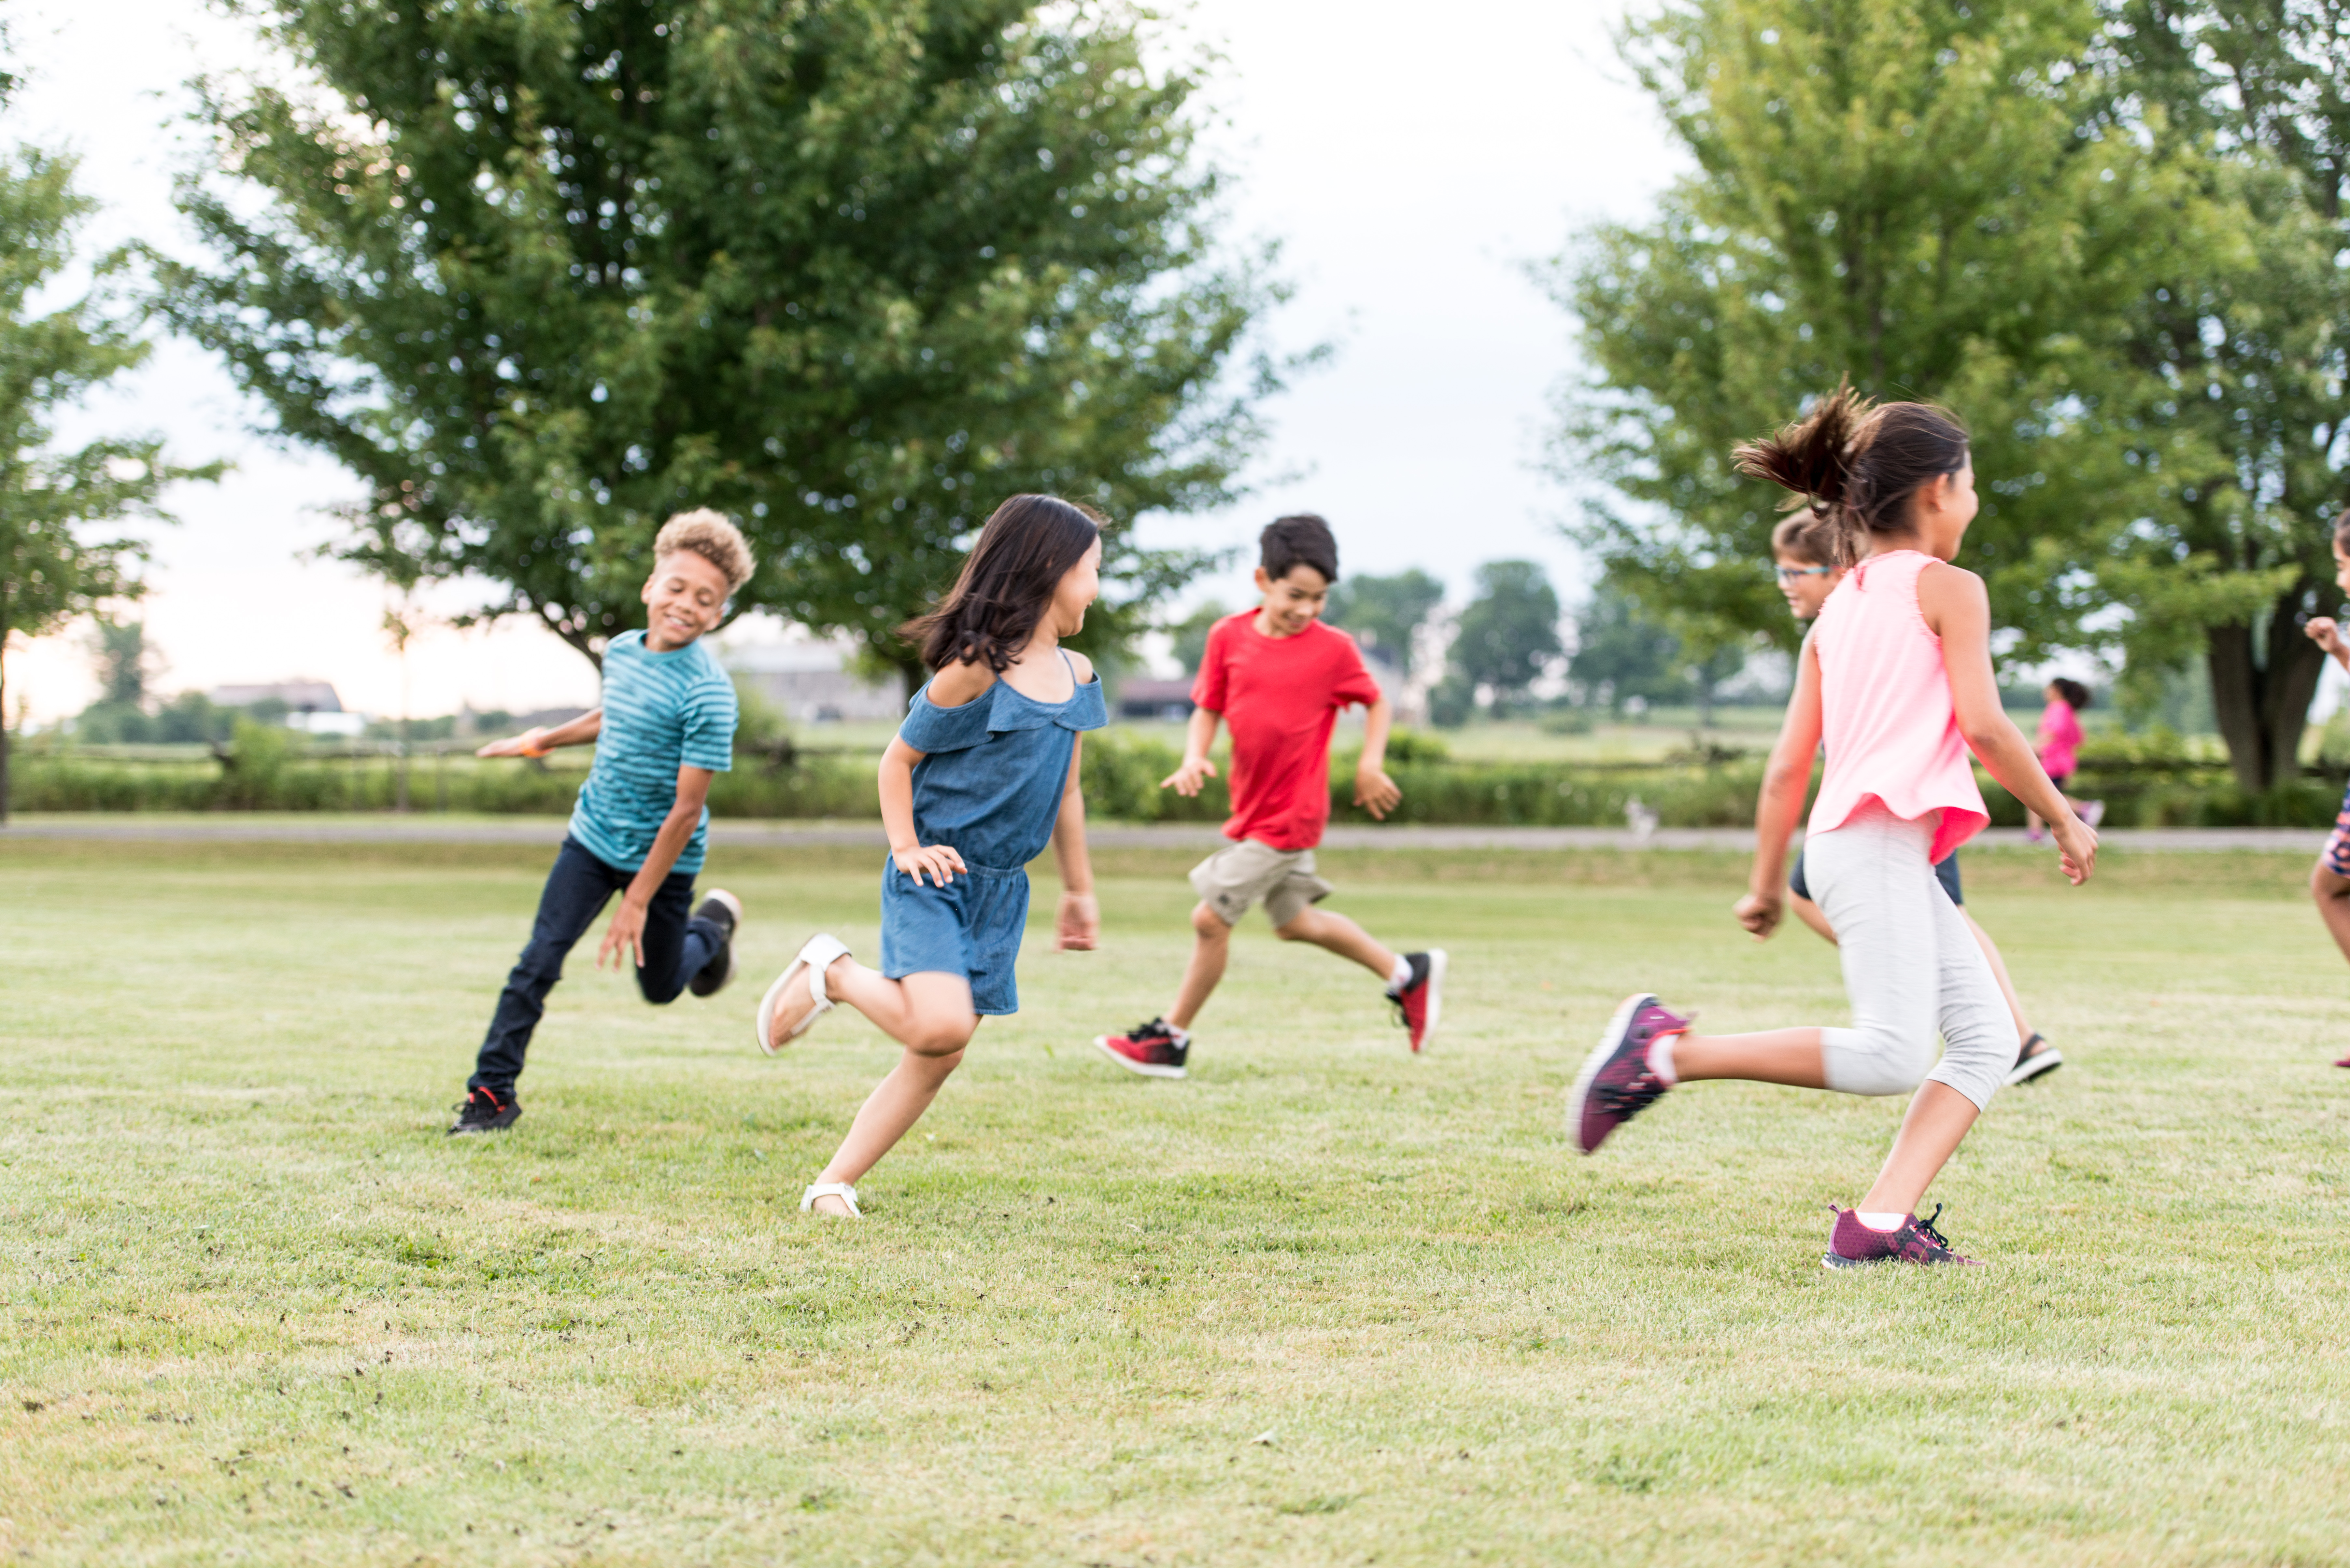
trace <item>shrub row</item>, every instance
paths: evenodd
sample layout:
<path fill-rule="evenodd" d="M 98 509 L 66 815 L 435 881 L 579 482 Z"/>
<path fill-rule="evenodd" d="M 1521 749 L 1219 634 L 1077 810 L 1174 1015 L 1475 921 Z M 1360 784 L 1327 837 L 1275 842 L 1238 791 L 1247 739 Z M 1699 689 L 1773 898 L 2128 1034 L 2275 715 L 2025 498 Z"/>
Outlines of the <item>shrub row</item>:
<path fill-rule="evenodd" d="M 1735 826 L 1750 823 L 1762 765 L 1758 759 L 1596 769 L 1549 763 L 1488 763 L 1416 756 L 1389 766 L 1405 796 L 1390 821 L 1410 824 L 1503 826 L 1622 826 L 1635 798 L 1669 826 Z M 14 759 L 10 807 L 18 812 L 381 811 L 394 805 L 397 764 L 387 757 L 321 760 L 259 744 L 223 761 L 119 761 L 28 749 Z M 2072 786 L 2075 795 L 2105 798 L 2111 826 L 2330 826 L 2339 789 L 2326 777 L 2301 779 L 2263 795 L 2246 794 L 2224 769 L 2199 759 L 2086 758 Z M 713 784 L 710 808 L 716 816 L 764 818 L 871 817 L 877 815 L 871 756 L 805 752 L 782 767 L 746 754 Z M 1102 820 L 1218 823 L 1230 810 L 1225 781 L 1215 778 L 1191 799 L 1158 787 L 1180 759 L 1172 745 L 1110 732 L 1088 739 L 1084 785 L 1090 813 Z M 577 768 L 420 756 L 410 763 L 410 806 L 417 811 L 554 815 L 568 812 L 583 774 Z M 1368 821 L 1351 800 L 1354 757 L 1341 753 L 1331 760 L 1332 820 Z M 1985 776 L 1984 794 L 1995 824 L 2022 825 L 2022 805 Z"/>

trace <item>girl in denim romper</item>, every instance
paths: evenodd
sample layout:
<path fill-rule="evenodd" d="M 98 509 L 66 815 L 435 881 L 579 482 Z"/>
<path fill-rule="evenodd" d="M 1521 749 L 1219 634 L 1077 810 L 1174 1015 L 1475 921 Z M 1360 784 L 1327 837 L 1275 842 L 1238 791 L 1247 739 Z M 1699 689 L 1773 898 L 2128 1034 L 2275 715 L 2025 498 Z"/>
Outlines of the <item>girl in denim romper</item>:
<path fill-rule="evenodd" d="M 1059 647 L 1097 596 L 1101 549 L 1097 520 L 1082 508 L 1049 496 L 1014 496 L 989 518 L 952 592 L 936 612 L 907 626 L 936 674 L 910 701 L 910 714 L 879 765 L 880 805 L 892 851 L 883 874 L 880 970 L 859 965 L 832 935 L 813 936 L 762 1000 L 755 1030 L 760 1049 L 773 1055 L 837 1002 L 848 1002 L 903 1045 L 900 1062 L 868 1099 L 833 1159 L 804 1194 L 801 1209 L 858 1217 L 854 1183 L 913 1126 L 953 1070 L 983 1017 L 1017 1011 L 1014 969 L 1030 898 L 1025 865 L 1052 844 L 1064 886 L 1056 923 L 1056 947 L 1090 950 L 1098 933 L 1078 785 L 1082 732 L 1107 722 L 1101 686 L 1087 660 Z"/>

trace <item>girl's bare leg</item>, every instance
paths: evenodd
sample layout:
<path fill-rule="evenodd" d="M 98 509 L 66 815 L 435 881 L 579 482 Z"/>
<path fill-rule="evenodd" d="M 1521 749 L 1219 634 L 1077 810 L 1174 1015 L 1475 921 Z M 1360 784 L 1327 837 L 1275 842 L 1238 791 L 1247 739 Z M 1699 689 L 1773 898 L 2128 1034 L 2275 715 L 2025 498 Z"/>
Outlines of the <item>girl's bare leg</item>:
<path fill-rule="evenodd" d="M 1991 937 L 1962 908 L 1960 912 L 1988 962 L 2016 1027 L 2018 1047 L 2033 1033 L 2026 1020 L 2000 950 Z"/>
<path fill-rule="evenodd" d="M 2314 900 L 2328 930 L 2346 958 L 2350 958 L 2350 880 L 2334 873 L 2321 863 L 2313 869 L 2310 885 Z"/>
<path fill-rule="evenodd" d="M 1913 1214 L 1923 1194 L 1980 1115 L 1978 1107 L 1963 1095 L 1941 1082 L 1929 1080 L 1921 1085 L 1913 1097 L 1889 1154 L 1873 1187 L 1858 1207 L 1866 1212 Z"/>
<path fill-rule="evenodd" d="M 894 981 L 845 956 L 827 968 L 827 994 L 857 1009 L 905 1047 L 899 1063 L 865 1101 L 846 1137 L 817 1180 L 854 1184 L 918 1122 L 959 1063 L 978 1024 L 967 981 L 956 974 L 922 972 Z M 813 1205 L 817 1212 L 845 1216 L 848 1210 L 840 1199 L 827 1195 Z"/>
<path fill-rule="evenodd" d="M 1804 924 L 1832 945 L 1840 945 L 1835 930 L 1816 903 L 1810 899 L 1791 893 L 1787 894 L 1787 906 Z"/>
<path fill-rule="evenodd" d="M 1726 1036 L 1681 1035 L 1674 1044 L 1672 1066 L 1675 1079 L 1684 1082 L 1710 1079 L 1739 1079 L 1812 1088 L 1826 1088 L 1821 1029 L 1794 1028 Z"/>

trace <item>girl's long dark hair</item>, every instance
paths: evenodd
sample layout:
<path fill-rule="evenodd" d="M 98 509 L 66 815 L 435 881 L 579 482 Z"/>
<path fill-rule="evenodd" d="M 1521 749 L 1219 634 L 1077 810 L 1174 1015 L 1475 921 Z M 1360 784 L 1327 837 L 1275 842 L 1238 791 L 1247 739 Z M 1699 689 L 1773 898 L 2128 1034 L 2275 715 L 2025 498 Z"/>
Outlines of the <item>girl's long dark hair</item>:
<path fill-rule="evenodd" d="M 1050 495 L 1019 494 L 1005 500 L 987 520 L 953 587 L 935 609 L 899 627 L 900 635 L 920 645 L 924 664 L 935 671 L 953 662 L 985 661 L 992 671 L 1001 674 L 1034 633 L 1060 581 L 1100 537 L 1101 519 L 1088 508 Z"/>
<path fill-rule="evenodd" d="M 1828 527 L 1835 550 L 1828 565 L 1849 566 L 1858 559 L 1862 541 L 1870 533 L 1903 533 L 1910 526 L 1906 504 L 1912 494 L 1943 475 L 1956 472 L 1968 462 L 1969 438 L 1958 417 L 1937 405 L 1911 402 L 1872 404 L 1846 383 L 1798 421 L 1766 438 L 1741 444 L 1731 454 L 1739 472 L 1773 483 L 1794 493 L 1790 507 L 1805 505 Z"/>

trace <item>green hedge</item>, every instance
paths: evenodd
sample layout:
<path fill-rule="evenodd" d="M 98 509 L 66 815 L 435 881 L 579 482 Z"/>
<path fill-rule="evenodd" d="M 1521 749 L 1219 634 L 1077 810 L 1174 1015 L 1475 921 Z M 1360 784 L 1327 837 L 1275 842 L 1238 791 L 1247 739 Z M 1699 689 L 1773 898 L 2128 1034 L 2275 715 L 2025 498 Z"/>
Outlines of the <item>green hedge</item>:
<path fill-rule="evenodd" d="M 1758 757 L 1703 758 L 1644 766 L 1462 763 L 1421 742 L 1398 745 L 1388 766 L 1405 796 L 1391 822 L 1435 825 L 1621 826 L 1634 797 L 1674 826 L 1738 826 L 1751 823 L 1762 763 Z M 317 758 L 273 735 L 245 734 L 223 760 L 117 760 L 78 752 L 26 747 L 13 759 L 11 808 L 19 812 L 384 811 L 393 805 L 396 765 L 389 757 Z M 2333 776 L 2308 776 L 2259 797 L 2244 794 L 2221 763 L 2158 742 L 2101 742 L 2085 749 L 2073 793 L 2106 800 L 2110 826 L 2330 826 L 2340 791 Z M 711 811 L 723 818 L 876 817 L 873 757 L 803 752 L 785 766 L 746 753 L 712 785 Z M 1191 800 L 1158 786 L 1180 761 L 1174 745 L 1112 730 L 1088 738 L 1084 784 L 1090 815 L 1107 821 L 1219 823 L 1230 810 L 1225 781 L 1214 778 Z M 411 760 L 410 805 L 420 812 L 558 815 L 568 811 L 584 774 L 577 765 L 548 766 L 456 757 Z M 1353 754 L 1331 758 L 1332 820 L 1368 822 L 1352 802 Z M 1985 775 L 1981 778 L 1994 823 L 2022 825 L 2022 806 Z"/>

